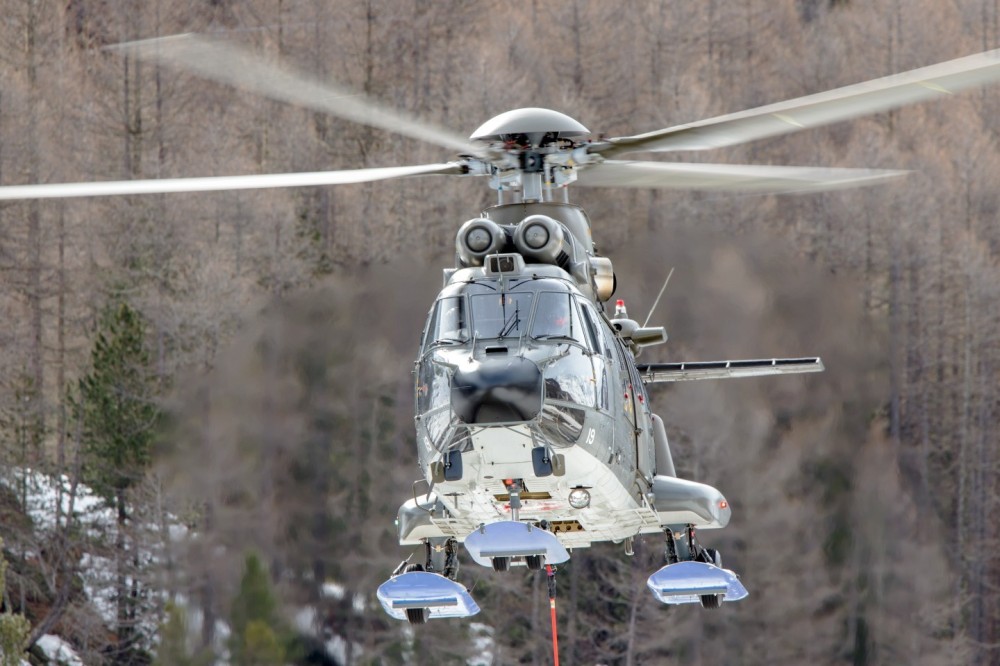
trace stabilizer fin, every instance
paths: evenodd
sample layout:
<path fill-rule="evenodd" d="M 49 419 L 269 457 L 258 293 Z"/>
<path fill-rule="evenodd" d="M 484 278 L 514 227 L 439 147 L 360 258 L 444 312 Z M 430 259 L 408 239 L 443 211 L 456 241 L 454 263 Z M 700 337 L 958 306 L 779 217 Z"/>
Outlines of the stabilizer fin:
<path fill-rule="evenodd" d="M 824 371 L 824 365 L 819 357 L 805 357 L 801 358 L 781 358 L 746 360 L 729 360 L 719 361 L 636 364 L 642 381 L 646 384 L 706 379 L 718 379 L 787 374 L 794 374 Z"/>

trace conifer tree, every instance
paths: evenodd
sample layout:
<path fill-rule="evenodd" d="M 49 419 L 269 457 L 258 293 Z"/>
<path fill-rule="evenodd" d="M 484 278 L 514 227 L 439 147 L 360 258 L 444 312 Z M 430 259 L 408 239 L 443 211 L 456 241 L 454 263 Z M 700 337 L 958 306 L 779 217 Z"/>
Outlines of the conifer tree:
<path fill-rule="evenodd" d="M 21 614 L 13 614 L 8 603 L 6 611 L 0 614 L 0 666 L 18 666 L 21 662 L 21 656 L 25 649 L 31 628 L 29 621 Z M 6 604 L 6 578 L 7 562 L 2 553 L 2 539 L 0 539 L 0 591 L 3 595 Z"/>
<path fill-rule="evenodd" d="M 207 666 L 215 661 L 210 651 L 204 650 L 192 655 L 188 648 L 188 624 L 186 614 L 182 608 L 170 603 L 167 607 L 167 619 L 161 627 L 160 632 L 160 641 L 153 666 Z"/>
<path fill-rule="evenodd" d="M 257 554 L 249 554 L 246 559 L 244 572 L 237 597 L 233 601 L 231 620 L 232 635 L 230 639 L 231 663 L 235 666 L 264 666 L 284 663 L 286 653 L 284 637 L 285 633 L 278 611 L 278 606 L 268 576 Z"/>
<path fill-rule="evenodd" d="M 154 400 L 158 389 L 145 339 L 145 324 L 141 315 L 126 302 L 120 301 L 107 308 L 91 354 L 91 370 L 79 381 L 79 399 L 77 406 L 84 430 L 84 479 L 108 504 L 116 513 L 115 558 L 116 575 L 115 590 L 118 645 L 116 651 L 121 658 L 137 646 L 139 636 L 135 630 L 142 594 L 137 577 L 140 566 L 138 548 L 130 540 L 127 527 L 134 509 L 128 491 L 143 479 L 150 461 L 153 442 L 157 431 L 160 411 Z"/>

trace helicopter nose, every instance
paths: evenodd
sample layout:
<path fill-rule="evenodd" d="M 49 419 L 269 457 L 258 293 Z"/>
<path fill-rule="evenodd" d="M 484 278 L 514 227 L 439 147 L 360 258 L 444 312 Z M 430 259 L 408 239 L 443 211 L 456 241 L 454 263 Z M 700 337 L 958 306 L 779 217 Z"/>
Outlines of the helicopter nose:
<path fill-rule="evenodd" d="M 537 416 L 542 407 L 543 383 L 541 371 L 532 361 L 519 357 L 486 358 L 458 368 L 452 376 L 451 399 L 452 410 L 460 421 L 467 424 L 484 424 L 522 422 L 530 420 Z"/>

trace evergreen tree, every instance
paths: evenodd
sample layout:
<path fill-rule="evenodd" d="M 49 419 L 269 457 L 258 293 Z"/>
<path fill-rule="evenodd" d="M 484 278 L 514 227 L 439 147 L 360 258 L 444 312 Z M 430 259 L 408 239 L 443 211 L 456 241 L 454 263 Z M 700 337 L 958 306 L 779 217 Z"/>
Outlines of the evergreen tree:
<path fill-rule="evenodd" d="M 154 398 L 158 388 L 145 342 L 145 324 L 140 314 L 125 302 L 118 302 L 107 308 L 91 354 L 91 370 L 80 381 L 77 407 L 84 429 L 84 480 L 107 501 L 116 514 L 115 557 L 116 567 L 117 639 L 116 660 L 121 663 L 131 663 L 130 655 L 137 646 L 138 637 L 135 627 L 139 612 L 139 600 L 144 596 L 137 579 L 140 567 L 139 550 L 130 540 L 127 527 L 133 509 L 128 491 L 143 478 L 149 463 L 160 414 Z"/>
<path fill-rule="evenodd" d="M 149 463 L 159 411 L 153 399 L 156 392 L 156 384 L 152 373 L 150 356 L 145 344 L 145 325 L 140 314 L 125 302 L 109 307 L 91 353 L 91 371 L 80 380 L 80 404 L 85 432 L 86 466 L 86 481 L 116 509 L 124 510 L 125 492 L 142 478 Z"/>
<path fill-rule="evenodd" d="M 21 656 L 27 644 L 31 628 L 29 621 L 21 614 L 14 614 L 11 610 L 6 598 L 6 571 L 8 565 L 0 550 L 0 591 L 4 596 L 6 611 L 0 614 L 0 666 L 18 666 L 21 662 Z M 0 538 L 0 549 L 2 549 L 3 542 Z"/>
<path fill-rule="evenodd" d="M 285 631 L 278 612 L 278 605 L 267 573 L 257 555 L 250 553 L 247 557 L 239 592 L 233 603 L 230 621 L 232 632 L 230 640 L 231 662 L 234 666 L 263 666 L 283 663 L 286 657 L 285 640 Z"/>
<path fill-rule="evenodd" d="M 208 666 L 214 662 L 215 658 L 211 651 L 204 650 L 192 655 L 188 648 L 188 626 L 186 614 L 182 608 L 170 603 L 167 607 L 167 619 L 160 629 L 160 640 L 153 666 Z"/>

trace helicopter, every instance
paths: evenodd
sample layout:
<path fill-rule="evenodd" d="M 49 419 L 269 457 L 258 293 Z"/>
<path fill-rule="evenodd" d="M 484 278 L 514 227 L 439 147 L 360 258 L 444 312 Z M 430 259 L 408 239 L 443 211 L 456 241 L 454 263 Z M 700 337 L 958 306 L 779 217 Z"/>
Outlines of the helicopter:
<path fill-rule="evenodd" d="M 654 534 L 663 539 L 665 564 L 646 583 L 657 600 L 667 604 L 698 604 L 711 610 L 749 596 L 738 574 L 724 567 L 720 551 L 702 545 L 697 531 L 725 528 L 731 517 L 731 504 L 716 487 L 677 476 L 663 420 L 652 411 L 647 387 L 668 382 L 818 372 L 825 368 L 818 357 L 659 363 L 639 361 L 642 350 L 667 342 L 665 328 L 637 322 L 615 296 L 617 281 L 611 260 L 597 253 L 587 212 L 569 201 L 570 187 L 662 188 L 765 193 L 817 192 L 879 184 L 906 175 L 898 170 L 620 160 L 629 153 L 701 151 L 799 131 L 944 96 L 1000 79 L 1000 51 L 986 52 L 779 103 L 630 136 L 606 138 L 559 111 L 533 107 L 507 111 L 485 122 L 467 138 L 311 77 L 275 65 L 218 40 L 188 34 L 127 43 L 111 48 L 266 96 L 434 144 L 458 154 L 453 161 L 431 164 L 304 173 L 0 186 L 0 200 L 99 196 L 346 184 L 431 175 L 482 177 L 497 194 L 496 203 L 460 225 L 455 238 L 455 266 L 444 269 L 443 285 L 428 314 L 414 368 L 414 418 L 421 473 L 396 517 L 399 544 L 421 553 L 402 562 L 376 593 L 387 615 L 419 625 L 431 619 L 470 617 L 481 610 L 458 578 L 461 547 L 476 564 L 504 573 L 517 566 L 553 575 L 553 566 L 570 560 L 570 551 L 602 542 L 619 543 L 631 555 L 635 538 Z"/>

